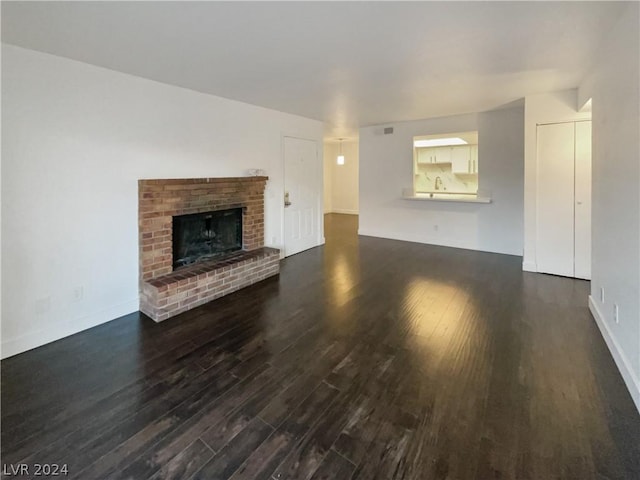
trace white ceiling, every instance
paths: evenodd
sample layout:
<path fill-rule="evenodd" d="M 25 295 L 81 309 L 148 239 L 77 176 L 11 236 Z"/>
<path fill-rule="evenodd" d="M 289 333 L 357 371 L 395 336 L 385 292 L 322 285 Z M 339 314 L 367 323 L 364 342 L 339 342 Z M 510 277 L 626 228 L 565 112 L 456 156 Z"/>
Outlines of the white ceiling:
<path fill-rule="evenodd" d="M 494 109 L 530 94 L 576 87 L 592 63 L 599 44 L 624 8 L 619 2 L 89 2 L 2 2 L 2 41 L 20 46 L 39 50 L 166 83 L 324 121 L 326 137 L 351 137 L 360 126 Z"/>

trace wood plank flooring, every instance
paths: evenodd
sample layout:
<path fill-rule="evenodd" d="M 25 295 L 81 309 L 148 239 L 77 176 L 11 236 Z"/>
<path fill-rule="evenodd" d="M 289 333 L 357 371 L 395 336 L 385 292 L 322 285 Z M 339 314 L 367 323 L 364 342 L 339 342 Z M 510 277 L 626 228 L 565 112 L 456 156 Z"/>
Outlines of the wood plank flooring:
<path fill-rule="evenodd" d="M 521 272 L 522 258 L 357 236 L 357 217 L 333 214 L 326 217 L 326 245 L 283 260 L 279 278 L 273 278 L 159 324 L 139 314 L 130 315 L 54 343 L 2 361 L 2 460 L 5 479 L 9 468 L 26 463 L 33 479 L 34 464 L 67 464 L 69 479 L 246 479 L 250 480 L 495 479 L 640 479 L 640 418 L 587 308 L 588 282 Z"/>

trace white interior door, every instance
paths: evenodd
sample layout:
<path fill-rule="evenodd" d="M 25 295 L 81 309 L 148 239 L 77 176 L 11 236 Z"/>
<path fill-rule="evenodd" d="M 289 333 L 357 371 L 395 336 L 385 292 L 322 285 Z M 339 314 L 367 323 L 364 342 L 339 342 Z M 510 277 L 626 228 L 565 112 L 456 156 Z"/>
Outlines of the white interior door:
<path fill-rule="evenodd" d="M 537 129 L 538 174 L 537 185 L 537 233 L 536 252 L 537 270 L 541 272 L 574 277 L 574 200 L 575 196 L 574 185 L 574 123 L 558 123 L 560 124 L 539 125 Z"/>
<path fill-rule="evenodd" d="M 284 166 L 285 170 L 284 179 L 284 244 L 285 256 L 289 256 L 321 244 L 320 225 L 322 209 L 321 205 L 322 175 L 321 164 L 318 154 L 317 145 L 315 141 L 290 137 L 284 137 Z"/>
<path fill-rule="evenodd" d="M 584 121 L 575 123 L 575 233 L 574 237 L 575 277 L 585 279 L 591 279 L 591 159 L 591 131 L 592 127 L 590 121 Z"/>

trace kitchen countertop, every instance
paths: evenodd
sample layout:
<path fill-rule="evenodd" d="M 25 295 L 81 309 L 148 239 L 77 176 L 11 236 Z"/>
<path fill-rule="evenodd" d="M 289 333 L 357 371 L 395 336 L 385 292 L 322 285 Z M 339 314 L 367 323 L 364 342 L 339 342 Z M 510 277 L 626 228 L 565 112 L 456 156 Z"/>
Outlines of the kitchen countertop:
<path fill-rule="evenodd" d="M 431 194 L 429 193 L 417 193 L 419 194 L 407 195 L 403 195 L 402 199 L 420 201 L 452 202 L 467 203 L 491 203 L 492 201 L 490 197 L 484 197 L 472 194 L 436 193 Z"/>

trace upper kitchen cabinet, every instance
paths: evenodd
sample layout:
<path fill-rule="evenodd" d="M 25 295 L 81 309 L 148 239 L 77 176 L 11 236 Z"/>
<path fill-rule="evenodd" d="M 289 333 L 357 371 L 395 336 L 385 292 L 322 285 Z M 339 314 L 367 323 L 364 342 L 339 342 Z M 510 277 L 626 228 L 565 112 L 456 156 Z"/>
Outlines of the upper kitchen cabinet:
<path fill-rule="evenodd" d="M 434 163 L 451 163 L 452 156 L 450 147 L 439 147 L 433 149 Z"/>
<path fill-rule="evenodd" d="M 471 168 L 471 155 L 469 146 L 461 146 L 457 147 L 451 147 L 452 169 L 452 173 L 469 173 Z"/>
<path fill-rule="evenodd" d="M 414 150 L 414 155 L 417 163 L 422 164 L 433 163 L 433 156 L 432 149 L 428 148 L 420 148 L 416 147 Z"/>
<path fill-rule="evenodd" d="M 470 145 L 466 146 L 452 147 L 452 172 L 455 174 L 478 174 L 478 145 Z"/>
<path fill-rule="evenodd" d="M 417 163 L 425 164 L 427 163 L 434 164 L 452 163 L 452 153 L 450 147 L 436 147 L 432 148 L 426 147 L 415 147 Z"/>
<path fill-rule="evenodd" d="M 478 145 L 476 144 L 470 146 L 470 168 L 468 173 L 472 173 L 477 174 L 478 172 Z"/>

